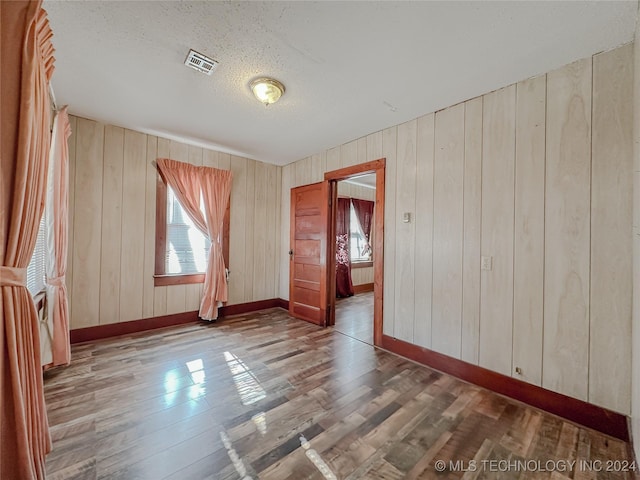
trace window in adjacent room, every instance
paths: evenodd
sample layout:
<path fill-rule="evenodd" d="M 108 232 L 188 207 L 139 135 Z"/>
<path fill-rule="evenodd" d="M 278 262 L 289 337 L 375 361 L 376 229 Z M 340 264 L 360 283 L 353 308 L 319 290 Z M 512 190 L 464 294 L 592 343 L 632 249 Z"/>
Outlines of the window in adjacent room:
<path fill-rule="evenodd" d="M 365 262 L 371 262 L 371 249 L 367 247 L 367 243 L 364 235 L 360 227 L 353 204 L 350 204 L 350 259 L 352 263 Z"/>

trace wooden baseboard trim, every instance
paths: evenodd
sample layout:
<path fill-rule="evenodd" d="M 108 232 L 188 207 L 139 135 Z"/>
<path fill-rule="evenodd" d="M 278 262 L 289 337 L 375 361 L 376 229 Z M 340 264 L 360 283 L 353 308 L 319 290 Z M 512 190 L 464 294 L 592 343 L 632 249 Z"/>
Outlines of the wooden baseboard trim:
<path fill-rule="evenodd" d="M 130 321 L 70 330 L 70 343 L 73 344 L 104 339 L 122 335 L 126 335 L 150 330 L 200 321 L 197 310 L 175 314 Z M 281 308 L 288 309 L 288 302 L 279 298 L 270 299 L 221 307 L 219 311 L 219 319 L 228 316 L 242 314 L 269 308 Z"/>
<path fill-rule="evenodd" d="M 219 318 L 223 318 L 229 316 L 242 314 L 270 308 L 276 308 L 280 307 L 280 299 L 276 298 L 232 305 L 223 306 L 219 310 Z"/>
<path fill-rule="evenodd" d="M 635 463 L 635 465 L 638 465 L 638 461 L 639 459 L 636 455 L 634 444 L 634 437 L 633 432 L 632 421 L 631 417 L 627 417 L 627 424 L 629 435 L 629 440 L 626 445 L 627 447 L 628 458 L 632 459 Z M 636 470 L 636 471 L 632 473 L 632 478 L 636 480 L 640 480 L 640 471 Z"/>
<path fill-rule="evenodd" d="M 629 443 L 630 439 L 626 416 L 616 412 L 536 386 L 419 346 L 386 335 L 382 335 L 382 348 L 399 355 L 440 371 L 543 410 L 584 426 L 606 434 Z"/>
<path fill-rule="evenodd" d="M 124 335 L 171 326 L 195 322 L 198 320 L 198 311 L 192 311 L 175 314 L 123 322 L 70 330 L 70 343 L 73 344 L 104 339 L 117 336 Z"/>
<path fill-rule="evenodd" d="M 374 283 L 366 283 L 368 284 L 354 285 L 353 288 L 354 294 L 356 294 L 368 292 L 373 292 L 374 290 Z"/>

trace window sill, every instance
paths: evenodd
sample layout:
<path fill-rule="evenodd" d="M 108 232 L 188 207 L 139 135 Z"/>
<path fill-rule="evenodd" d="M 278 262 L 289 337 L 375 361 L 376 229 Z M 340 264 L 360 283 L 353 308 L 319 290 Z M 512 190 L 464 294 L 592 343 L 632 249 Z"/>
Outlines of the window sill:
<path fill-rule="evenodd" d="M 356 262 L 352 262 L 351 264 L 351 268 L 362 268 L 373 267 L 373 261 L 358 261 Z"/>
<path fill-rule="evenodd" d="M 196 273 L 192 274 L 170 274 L 154 275 L 154 286 L 163 286 L 180 285 L 191 284 L 204 283 L 205 277 L 205 273 Z"/>

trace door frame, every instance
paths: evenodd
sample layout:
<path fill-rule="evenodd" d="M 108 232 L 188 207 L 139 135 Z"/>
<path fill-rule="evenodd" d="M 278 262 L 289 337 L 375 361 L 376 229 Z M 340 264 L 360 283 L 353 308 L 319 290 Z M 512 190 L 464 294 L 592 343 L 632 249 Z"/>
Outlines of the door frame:
<path fill-rule="evenodd" d="M 383 324 L 384 238 L 384 224 L 385 172 L 386 158 L 376 160 L 331 171 L 324 174 L 324 180 L 329 180 L 330 210 L 330 216 L 328 250 L 327 254 L 329 259 L 327 274 L 329 281 L 328 289 L 329 303 L 329 313 L 328 325 L 335 325 L 335 272 L 336 268 L 335 253 L 335 240 L 337 197 L 337 182 L 370 173 L 376 173 L 376 195 L 374 217 L 374 234 L 373 257 L 374 279 L 374 346 L 382 346 Z"/>

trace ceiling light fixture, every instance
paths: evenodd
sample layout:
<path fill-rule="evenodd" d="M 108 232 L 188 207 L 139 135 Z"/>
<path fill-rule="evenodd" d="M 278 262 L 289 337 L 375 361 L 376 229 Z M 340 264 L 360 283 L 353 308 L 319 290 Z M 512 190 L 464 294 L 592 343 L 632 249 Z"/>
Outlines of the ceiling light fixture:
<path fill-rule="evenodd" d="M 285 88 L 282 83 L 274 79 L 266 77 L 262 77 L 251 81 L 250 87 L 254 95 L 259 101 L 267 106 L 278 101 L 285 92 Z"/>

